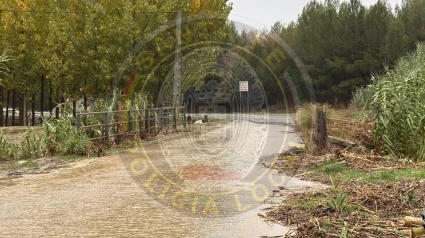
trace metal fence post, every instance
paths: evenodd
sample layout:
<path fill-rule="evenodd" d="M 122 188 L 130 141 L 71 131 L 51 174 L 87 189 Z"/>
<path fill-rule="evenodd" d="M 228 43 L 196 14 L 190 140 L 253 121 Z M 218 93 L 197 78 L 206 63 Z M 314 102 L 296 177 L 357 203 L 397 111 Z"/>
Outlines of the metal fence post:
<path fill-rule="evenodd" d="M 138 120 L 139 122 L 139 137 L 141 138 L 143 133 L 142 132 L 142 123 L 143 125 L 142 120 L 142 114 L 140 110 L 138 114 L 139 114 Z M 136 125 L 137 127 L 137 124 Z"/>
<path fill-rule="evenodd" d="M 146 109 L 145 112 L 145 130 L 148 131 L 149 127 L 149 109 Z"/>
<path fill-rule="evenodd" d="M 105 136 L 108 140 L 109 138 L 109 112 L 106 112 L 105 117 Z"/>
<path fill-rule="evenodd" d="M 131 110 L 129 110 L 128 113 L 128 126 L 127 133 L 131 133 L 132 131 L 132 121 Z"/>
<path fill-rule="evenodd" d="M 81 127 L 81 114 L 79 111 L 76 116 L 76 124 L 78 131 Z"/>
<path fill-rule="evenodd" d="M 162 127 L 162 119 L 161 108 L 159 108 L 158 107 L 157 112 L 158 126 L 160 130 Z"/>
<path fill-rule="evenodd" d="M 186 118 L 187 114 L 186 107 L 184 107 L 183 110 L 183 125 L 185 130 L 187 127 L 187 116 Z"/>
<path fill-rule="evenodd" d="M 173 129 L 176 130 L 177 128 L 177 109 L 175 106 L 173 109 Z"/>

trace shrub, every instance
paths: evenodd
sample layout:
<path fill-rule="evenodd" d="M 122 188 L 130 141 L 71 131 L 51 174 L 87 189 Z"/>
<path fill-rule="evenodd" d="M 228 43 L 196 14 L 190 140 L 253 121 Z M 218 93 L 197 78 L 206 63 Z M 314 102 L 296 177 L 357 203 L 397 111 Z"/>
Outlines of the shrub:
<path fill-rule="evenodd" d="M 364 109 L 368 110 L 370 109 L 370 105 L 373 99 L 373 97 L 376 92 L 374 87 L 369 86 L 365 87 L 357 88 L 355 92 L 353 94 L 353 99 L 352 101 L 354 105 L 357 109 Z"/>
<path fill-rule="evenodd" d="M 85 155 L 92 144 L 87 135 L 77 130 L 74 124 L 74 118 L 69 116 L 72 110 L 71 102 L 68 101 L 58 106 L 63 109 L 60 119 L 49 117 L 44 118 L 42 126 L 44 133 L 38 134 L 33 128 L 29 128 L 24 134 L 23 139 L 19 145 L 9 141 L 0 129 L 0 160 L 11 160 L 20 159 L 27 160 L 38 159 L 47 153 L 52 155 L 60 153 L 61 154 L 66 154 Z"/>
<path fill-rule="evenodd" d="M 72 122 L 72 119 L 66 116 L 64 116 L 59 119 L 49 119 L 44 121 L 43 125 L 44 133 L 45 133 L 46 147 L 49 153 L 52 154 L 60 153 L 63 154 L 86 154 L 89 147 L 90 147 L 91 143 L 87 136 L 87 135 L 76 129 Z"/>
<path fill-rule="evenodd" d="M 311 129 L 313 121 L 313 119 L 312 104 L 306 104 L 299 108 L 296 113 L 296 125 L 299 130 L 306 130 Z"/>
<path fill-rule="evenodd" d="M 20 159 L 26 160 L 37 159 L 43 156 L 46 152 L 46 140 L 44 136 L 45 135 L 40 136 L 31 128 L 29 128 L 27 132 L 24 133 L 23 139 L 21 143 L 19 154 Z"/>
<path fill-rule="evenodd" d="M 0 130 L 0 160 L 14 160 L 19 158 L 19 152 L 18 154 L 19 149 L 18 145 L 14 143 L 9 141 L 7 137 L 3 134 L 2 130 Z"/>
<path fill-rule="evenodd" d="M 92 145 L 86 134 L 76 129 L 74 125 L 74 118 L 70 117 L 72 107 L 69 107 L 70 102 L 68 100 L 63 104 L 57 106 L 63 108 L 62 116 L 58 119 L 52 118 L 45 118 L 42 125 L 44 133 L 44 137 L 42 140 L 45 144 L 46 149 L 49 154 L 55 154 L 59 153 L 64 154 L 75 154 L 79 155 L 86 154 L 88 149 Z"/>

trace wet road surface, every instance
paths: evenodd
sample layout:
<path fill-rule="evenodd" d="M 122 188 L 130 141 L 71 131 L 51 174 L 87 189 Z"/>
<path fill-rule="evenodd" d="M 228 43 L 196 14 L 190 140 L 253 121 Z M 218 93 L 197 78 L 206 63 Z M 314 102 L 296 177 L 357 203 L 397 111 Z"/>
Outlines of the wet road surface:
<path fill-rule="evenodd" d="M 260 163 L 265 160 L 273 160 L 275 154 L 297 142 L 297 138 L 284 123 L 267 124 L 240 118 L 229 123 L 208 131 L 180 133 L 154 142 L 144 143 L 140 146 L 113 156 L 76 162 L 71 167 L 47 174 L 26 176 L 8 181 L 0 181 L 0 237 L 252 237 L 284 235 L 290 228 L 277 225 L 270 226 L 262 221 L 256 216 L 265 208 L 283 199 L 271 197 L 278 184 L 288 189 L 298 189 L 317 188 L 317 184 L 280 176 L 266 170 Z"/>

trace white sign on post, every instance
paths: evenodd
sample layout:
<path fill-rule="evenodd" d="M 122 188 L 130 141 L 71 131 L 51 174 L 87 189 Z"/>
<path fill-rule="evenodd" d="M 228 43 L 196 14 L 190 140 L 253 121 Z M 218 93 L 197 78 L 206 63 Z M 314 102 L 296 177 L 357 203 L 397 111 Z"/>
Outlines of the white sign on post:
<path fill-rule="evenodd" d="M 239 81 L 239 88 L 240 90 L 238 91 L 243 92 L 248 92 L 249 86 L 248 81 Z"/>

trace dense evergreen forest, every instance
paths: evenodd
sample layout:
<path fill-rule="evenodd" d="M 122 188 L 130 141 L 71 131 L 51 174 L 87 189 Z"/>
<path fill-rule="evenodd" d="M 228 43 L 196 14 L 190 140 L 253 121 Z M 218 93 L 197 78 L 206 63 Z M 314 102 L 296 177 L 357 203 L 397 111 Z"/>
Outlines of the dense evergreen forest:
<path fill-rule="evenodd" d="M 356 88 L 371 83 L 371 74 L 379 75 L 394 67 L 400 57 L 414 51 L 418 42 L 425 41 L 425 0 L 404 0 L 401 6 L 392 7 L 385 1 L 380 0 L 374 5 L 367 7 L 359 0 L 344 1 L 328 0 L 323 2 L 313 1 L 305 6 L 297 21 L 286 24 L 276 23 L 269 32 L 263 32 L 260 36 L 244 33 L 240 36 L 242 44 L 246 47 L 250 47 L 252 51 L 264 58 L 278 46 L 269 35 L 276 34 L 293 48 L 306 66 L 312 81 L 318 101 L 333 104 L 348 104 Z M 262 77 L 271 105 L 279 99 L 279 93 L 271 91 L 277 88 L 275 80 L 267 77 Z M 263 40 L 249 40 L 253 37 Z"/>
<path fill-rule="evenodd" d="M 270 65 L 276 77 L 272 77 L 259 59 L 267 62 L 267 57 L 280 45 L 273 36 L 277 36 L 292 48 L 303 62 L 311 78 L 318 101 L 334 104 L 348 104 L 356 88 L 370 83 L 372 74 L 381 74 L 394 67 L 398 58 L 416 49 L 417 42 L 425 41 L 425 0 L 404 0 L 402 4 L 393 8 L 385 1 L 380 0 L 367 8 L 360 0 L 340 1 L 336 0 L 312 1 L 306 5 L 296 21 L 288 23 L 276 23 L 269 31 L 257 32 L 238 32 L 233 24 L 226 20 L 232 8 L 231 3 L 227 0 L 133 1 L 104 1 L 85 3 L 77 0 L 57 1 L 34 0 L 26 1 L 18 0 L 4 1 L 0 2 L 0 51 L 5 52 L 10 61 L 4 62 L 7 69 L 0 77 L 0 100 L 4 106 L 6 90 L 11 89 L 39 105 L 42 96 L 58 102 L 63 95 L 75 99 L 83 97 L 109 97 L 114 84 L 123 89 L 128 79 L 135 75 L 155 101 L 164 79 L 172 71 L 174 58 L 176 9 L 181 10 L 184 18 L 182 34 L 183 56 L 191 53 L 201 44 L 207 42 L 222 42 L 213 47 L 226 47 L 237 53 L 249 63 L 260 77 L 270 105 L 281 102 L 282 94 L 278 85 L 285 82 L 278 82 L 289 69 L 293 69 L 293 77 L 300 77 L 293 60 L 289 58 L 277 64 Z M 216 57 L 208 52 L 200 51 L 198 58 Z M 307 90 L 303 85 L 299 85 L 301 94 Z M 206 72 L 198 80 L 209 76 Z M 44 89 L 49 92 L 39 95 Z"/>

